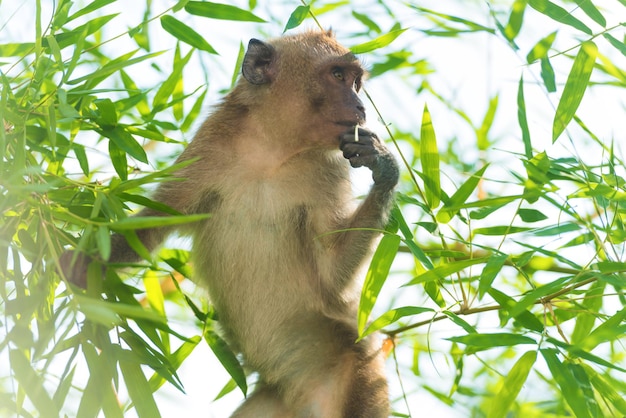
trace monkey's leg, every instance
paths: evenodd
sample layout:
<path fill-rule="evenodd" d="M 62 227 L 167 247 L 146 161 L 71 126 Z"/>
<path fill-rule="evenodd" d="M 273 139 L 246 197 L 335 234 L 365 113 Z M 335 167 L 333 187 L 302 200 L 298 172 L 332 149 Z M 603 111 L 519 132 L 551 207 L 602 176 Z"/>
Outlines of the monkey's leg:
<path fill-rule="evenodd" d="M 274 388 L 267 386 L 263 386 L 256 389 L 234 413 L 230 418 L 296 418 L 296 415 L 289 411 L 287 409 L 279 395 Z"/>

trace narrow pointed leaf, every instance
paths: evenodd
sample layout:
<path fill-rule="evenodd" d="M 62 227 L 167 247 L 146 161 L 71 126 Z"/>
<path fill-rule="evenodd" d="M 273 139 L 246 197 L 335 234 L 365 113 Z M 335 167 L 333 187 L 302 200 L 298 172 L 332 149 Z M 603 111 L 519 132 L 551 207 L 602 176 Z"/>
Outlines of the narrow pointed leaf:
<path fill-rule="evenodd" d="M 456 261 L 443 264 L 435 268 L 417 276 L 404 286 L 408 286 L 446 278 L 452 274 L 459 272 L 470 266 L 487 262 L 490 257 L 484 257 L 475 259 Z"/>
<path fill-rule="evenodd" d="M 602 27 L 606 27 L 606 20 L 602 14 L 590 0 L 574 0 L 575 2 L 580 8 L 588 16 Z"/>
<path fill-rule="evenodd" d="M 529 0 L 528 3 L 534 9 L 556 21 L 573 27 L 589 35 L 593 35 L 591 29 L 582 22 L 573 16 L 566 10 L 559 6 L 547 0 Z"/>
<path fill-rule="evenodd" d="M 478 287 L 479 298 L 482 298 L 484 295 L 490 288 L 494 280 L 501 270 L 505 263 L 508 258 L 508 254 L 497 254 L 490 257 L 482 271 L 479 281 L 479 289 Z"/>
<path fill-rule="evenodd" d="M 185 5 L 185 9 L 188 13 L 199 16 L 223 20 L 240 21 L 257 22 L 262 23 L 266 22 L 265 20 L 260 18 L 249 11 L 231 5 L 202 1 L 190 1 Z"/>
<path fill-rule="evenodd" d="M 285 27 L 283 33 L 291 29 L 298 27 L 305 19 L 309 13 L 310 9 L 309 5 L 303 6 L 305 5 L 299 5 L 291 14 Z"/>
<path fill-rule="evenodd" d="M 381 240 L 375 252 L 369 267 L 362 290 L 359 306 L 358 315 L 358 329 L 360 335 L 365 329 L 369 316 L 390 270 L 391 266 L 399 247 L 401 240 L 398 235 L 385 234 Z"/>
<path fill-rule="evenodd" d="M 160 18 L 160 22 L 163 29 L 181 41 L 193 47 L 213 54 L 217 54 L 217 51 L 198 33 L 193 29 L 184 23 L 170 15 L 165 15 Z"/>
<path fill-rule="evenodd" d="M 501 389 L 496 396 L 492 398 L 491 406 L 486 418 L 498 418 L 505 417 L 510 410 L 511 406 L 517 397 L 528 377 L 530 371 L 535 363 L 537 356 L 537 351 L 528 351 L 522 355 L 509 372 L 503 377 Z"/>
<path fill-rule="evenodd" d="M 523 75 L 520 79 L 518 86 L 517 102 L 518 112 L 517 110 L 518 118 L 518 122 L 520 126 L 522 133 L 522 141 L 523 141 L 525 157 L 530 160 L 533 156 L 532 146 L 528 124 L 527 120 L 525 100 L 524 97 L 524 88 Z"/>
<path fill-rule="evenodd" d="M 442 223 L 448 223 L 456 213 L 458 213 L 459 209 L 465 206 L 466 208 L 466 201 L 472 194 L 478 185 L 482 177 L 488 166 L 489 165 L 485 165 L 471 176 L 450 198 L 448 202 L 440 209 L 436 216 L 437 220 Z M 486 207 L 489 204 L 485 204 Z"/>
<path fill-rule="evenodd" d="M 219 335 L 210 330 L 205 333 L 204 337 L 213 352 L 229 374 L 233 378 L 244 395 L 247 393 L 247 385 L 245 373 L 237 358 L 228 345 Z"/>
<path fill-rule="evenodd" d="M 392 31 L 373 40 L 351 47 L 350 50 L 355 54 L 360 54 L 373 51 L 380 48 L 384 47 L 388 45 L 404 32 L 408 29 L 398 29 Z"/>
<path fill-rule="evenodd" d="M 39 412 L 38 416 L 45 417 L 59 417 L 59 409 L 49 395 L 43 385 L 44 380 L 32 367 L 30 362 L 22 351 L 15 349 L 9 351 L 9 359 L 12 372 L 21 388 Z"/>
<path fill-rule="evenodd" d="M 404 317 L 420 314 L 426 312 L 436 312 L 431 308 L 409 306 L 405 307 L 402 307 L 390 310 L 372 322 L 364 332 L 359 336 L 362 338 L 387 326 L 399 320 Z"/>
<path fill-rule="evenodd" d="M 440 187 L 439 154 L 438 151 L 436 137 L 428 107 L 424 105 L 423 116 L 421 127 L 420 144 L 420 157 L 422 168 L 426 199 L 428 204 L 431 209 L 439 206 L 441 190 Z"/>
<path fill-rule="evenodd" d="M 467 345 L 473 347 L 482 349 L 496 347 L 505 347 L 526 344 L 536 344 L 537 342 L 532 338 L 522 335 L 506 333 L 497 333 L 489 334 L 485 333 L 481 334 L 477 333 L 473 333 L 463 336 L 446 338 L 447 340 Z"/>
<path fill-rule="evenodd" d="M 508 22 L 503 32 L 504 36 L 510 41 L 512 42 L 518 34 L 521 28 L 523 22 L 524 12 L 527 4 L 527 0 L 515 0 L 512 6 L 511 11 Z"/>
<path fill-rule="evenodd" d="M 579 418 L 591 418 L 584 400 L 585 398 L 582 390 L 577 383 L 569 368 L 560 361 L 557 356 L 557 351 L 554 349 L 540 349 L 541 353 L 548 366 L 553 377 L 556 381 L 561 390 L 561 393 L 571 408 L 575 415 Z"/>
<path fill-rule="evenodd" d="M 597 47 L 593 42 L 587 41 L 582 44 L 579 52 L 576 57 L 564 88 L 563 93 L 557 108 L 553 124 L 552 142 L 554 143 L 565 129 L 574 116 L 582 100 L 585 91 L 588 85 L 598 52 Z"/>
<path fill-rule="evenodd" d="M 120 360 L 119 365 L 123 375 L 129 395 L 134 405 L 136 411 L 139 418 L 157 418 L 161 416 L 153 396 L 151 388 L 141 368 L 139 363 L 132 361 Z"/>

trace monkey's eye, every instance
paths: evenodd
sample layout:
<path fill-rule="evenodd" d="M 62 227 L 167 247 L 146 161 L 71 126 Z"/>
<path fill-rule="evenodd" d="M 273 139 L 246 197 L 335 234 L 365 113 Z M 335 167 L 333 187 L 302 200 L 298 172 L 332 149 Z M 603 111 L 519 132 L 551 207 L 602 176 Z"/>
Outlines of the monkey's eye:
<path fill-rule="evenodd" d="M 332 71 L 332 75 L 337 79 L 341 81 L 343 81 L 345 77 L 343 69 L 342 69 L 338 67 L 334 67 Z"/>

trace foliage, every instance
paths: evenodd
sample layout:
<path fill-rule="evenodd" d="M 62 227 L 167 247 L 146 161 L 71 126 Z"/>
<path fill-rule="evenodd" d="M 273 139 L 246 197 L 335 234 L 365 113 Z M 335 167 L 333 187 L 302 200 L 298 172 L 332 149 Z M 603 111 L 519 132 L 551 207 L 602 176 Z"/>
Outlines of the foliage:
<path fill-rule="evenodd" d="M 155 219 L 127 217 L 140 206 L 168 210 L 147 196 L 156 183 L 170 179 L 173 158 L 188 141 L 201 120 L 203 106 L 224 91 L 236 76 L 222 68 L 236 68 L 243 48 L 218 46 L 221 34 L 205 25 L 220 22 L 256 33 L 298 30 L 302 24 L 335 26 L 342 41 L 364 56 L 372 72 L 366 93 L 404 163 L 404 177 L 393 217 L 376 251 L 364 283 L 358 321 L 363 336 L 381 330 L 392 349 L 397 375 L 392 375 L 396 416 L 419 414 L 418 399 L 463 412 L 463 416 L 620 416 L 626 414 L 624 339 L 626 323 L 625 195 L 622 118 L 626 84 L 625 1 L 531 0 L 405 4 L 392 1 L 292 3 L 290 11 L 254 1 L 236 6 L 184 0 L 162 6 L 147 0 L 144 12 L 119 34 L 129 2 L 106 0 L 81 3 L 62 0 L 49 9 L 39 0 L 29 3 L 35 15 L 35 37 L 17 43 L 2 33 L 19 25 L 6 2 L 1 4 L 0 57 L 0 215 L 0 326 L 0 412 L 20 416 L 122 416 L 132 410 L 138 416 L 159 417 L 158 394 L 170 386 L 182 391 L 185 378 L 177 372 L 193 351 L 206 343 L 231 376 L 217 397 L 236 389 L 247 390 L 245 370 L 216 331 L 216 314 L 189 282 L 188 251 L 175 240 L 153 256 L 123 272 L 109 267 L 100 281 L 101 265 L 90 266 L 87 292 L 70 286 L 58 268 L 59 255 L 69 247 L 92 254 L 106 267 L 112 230 L 138 243 L 134 230 L 157 224 Z M 505 79 L 468 71 L 477 64 L 496 71 L 476 46 L 491 48 L 509 65 Z M 452 77 L 465 76 L 468 84 L 487 83 L 487 95 L 471 94 Z M 167 222 L 184 223 L 194 219 L 173 213 Z M 240 52 L 229 59 L 216 55 L 228 50 Z M 454 56 L 465 47 L 475 56 Z M 193 328 L 181 326 L 180 316 L 193 323 Z"/>

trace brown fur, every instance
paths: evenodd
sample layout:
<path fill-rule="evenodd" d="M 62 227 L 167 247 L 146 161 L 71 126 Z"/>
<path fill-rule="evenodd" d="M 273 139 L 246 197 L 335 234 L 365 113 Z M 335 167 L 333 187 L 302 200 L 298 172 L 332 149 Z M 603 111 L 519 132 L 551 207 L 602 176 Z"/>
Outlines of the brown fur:
<path fill-rule="evenodd" d="M 376 234 L 370 230 L 384 226 L 398 175 L 397 164 L 375 134 L 360 127 L 358 142 L 354 137 L 354 126 L 365 123 L 365 113 L 357 94 L 363 70 L 353 54 L 337 43 L 331 32 L 310 32 L 276 39 L 268 44 L 252 40 L 243 67 L 244 76 L 208 119 L 179 159 L 201 158 L 176 174 L 185 181 L 162 183 L 154 198 L 183 213 L 212 212 L 212 218 L 190 227 L 194 242 L 195 281 L 208 288 L 228 342 L 244 356 L 247 366 L 259 373 L 260 381 L 256 390 L 232 416 L 239 418 L 383 418 L 390 414 L 382 358 L 377 342 L 369 338 L 356 344 L 356 310 L 359 293 L 354 277 L 366 258 Z M 369 194 L 355 211 L 352 205 L 349 165 L 370 167 L 375 181 Z M 138 231 L 145 246 L 152 250 L 170 232 L 167 228 Z M 132 253 L 124 239 L 115 238 L 112 261 L 130 260 Z M 163 215 L 146 208 L 141 216 Z"/>

